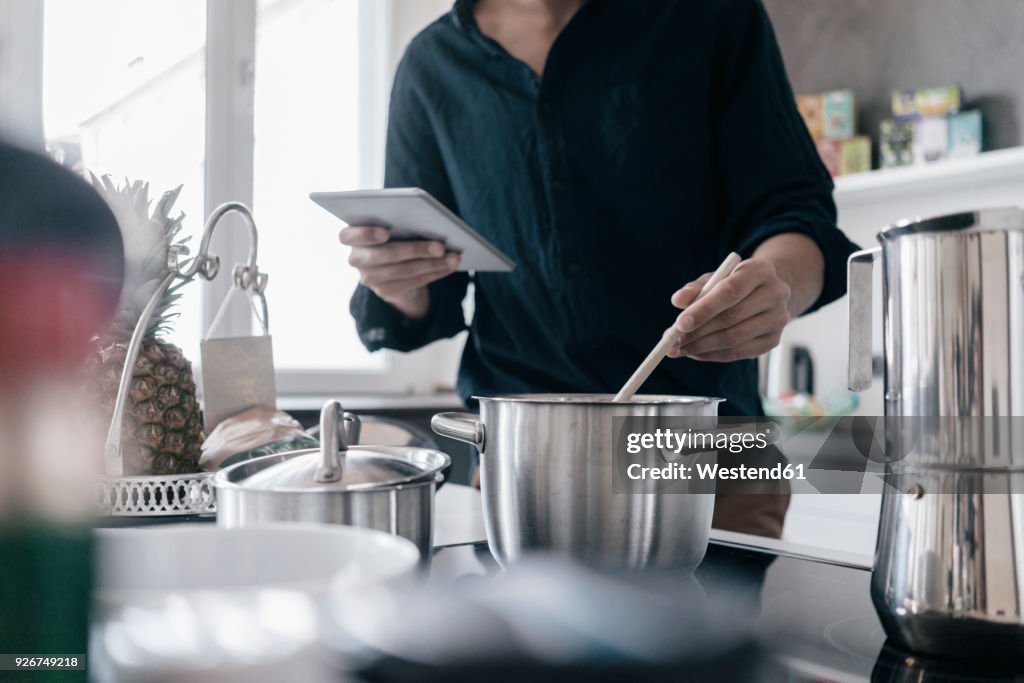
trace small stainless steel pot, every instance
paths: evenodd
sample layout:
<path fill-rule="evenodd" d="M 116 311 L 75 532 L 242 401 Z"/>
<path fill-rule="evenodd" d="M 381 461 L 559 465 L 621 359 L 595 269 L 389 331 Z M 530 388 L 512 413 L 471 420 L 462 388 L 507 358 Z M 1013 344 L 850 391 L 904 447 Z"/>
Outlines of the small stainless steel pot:
<path fill-rule="evenodd" d="M 612 489 L 615 478 L 613 419 L 619 417 L 667 418 L 708 416 L 713 427 L 721 398 L 662 396 L 637 396 L 630 402 L 613 403 L 611 395 L 565 395 L 541 394 L 480 398 L 480 417 L 466 413 L 443 413 L 433 416 L 432 427 L 436 433 L 475 445 L 481 454 L 481 483 L 487 539 L 492 554 L 504 567 L 533 550 L 569 556 L 589 565 L 613 569 L 690 569 L 700 563 L 707 548 L 715 496 L 708 493 L 617 493 Z"/>
<path fill-rule="evenodd" d="M 224 527 L 239 527 L 281 522 L 333 523 L 381 530 L 407 538 L 416 544 L 424 558 L 429 558 L 432 547 L 435 490 L 442 477 L 441 471 L 450 464 L 450 456 L 435 450 L 411 447 L 347 446 L 358 437 L 358 418 L 350 413 L 343 413 L 338 401 L 329 401 L 321 411 L 321 448 L 269 455 L 236 464 L 217 473 L 214 478 L 218 504 L 217 523 Z M 339 422 L 344 419 L 345 430 L 339 429 Z"/>

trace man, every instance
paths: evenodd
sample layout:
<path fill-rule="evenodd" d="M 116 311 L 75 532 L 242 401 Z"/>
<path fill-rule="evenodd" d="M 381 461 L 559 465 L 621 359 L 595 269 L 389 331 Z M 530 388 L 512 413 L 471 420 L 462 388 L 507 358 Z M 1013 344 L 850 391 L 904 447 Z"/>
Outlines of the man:
<path fill-rule="evenodd" d="M 855 248 L 836 227 L 831 181 L 798 113 L 768 17 L 759 0 L 629 2 L 625 0 L 458 0 L 452 10 L 414 38 L 396 74 L 390 108 L 385 185 L 424 187 L 519 264 L 514 273 L 475 274 L 475 313 L 459 371 L 458 390 L 462 396 L 531 392 L 615 392 L 674 321 L 683 334 L 681 342 L 643 387 L 644 392 L 725 396 L 721 414 L 756 415 L 762 411 L 757 388 L 756 357 L 774 347 L 789 319 L 835 300 L 845 292 L 845 261 Z M 344 228 L 340 241 L 352 247 L 350 261 L 362 274 L 350 307 L 366 347 L 411 350 L 465 329 L 462 304 L 470 279 L 438 242 L 389 242 L 387 229 L 367 226 Z M 704 281 L 729 251 L 738 251 L 746 260 L 706 298 L 688 308 Z"/>

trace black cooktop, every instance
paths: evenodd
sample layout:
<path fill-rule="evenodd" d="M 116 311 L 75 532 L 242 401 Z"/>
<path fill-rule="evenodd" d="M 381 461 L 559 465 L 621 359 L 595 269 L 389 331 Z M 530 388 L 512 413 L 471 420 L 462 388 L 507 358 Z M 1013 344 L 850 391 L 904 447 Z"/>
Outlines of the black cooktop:
<path fill-rule="evenodd" d="M 709 598 L 740 595 L 747 604 L 764 649 L 763 681 L 890 681 L 941 682 L 978 681 L 1024 681 L 1024 672 L 989 669 L 983 656 L 969 662 L 933 659 L 914 655 L 888 642 L 869 598 L 870 572 L 863 568 L 805 557 L 775 555 L 753 547 L 740 547 L 713 542 L 696 574 Z M 432 575 L 448 579 L 499 571 L 484 543 L 438 549 L 434 556 Z"/>

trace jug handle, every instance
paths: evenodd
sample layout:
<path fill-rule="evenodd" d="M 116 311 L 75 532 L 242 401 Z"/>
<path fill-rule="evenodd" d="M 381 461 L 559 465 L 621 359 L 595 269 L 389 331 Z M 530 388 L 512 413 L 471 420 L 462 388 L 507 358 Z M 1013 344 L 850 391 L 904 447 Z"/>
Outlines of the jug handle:
<path fill-rule="evenodd" d="M 482 453 L 484 449 L 485 435 L 484 425 L 477 418 L 474 414 L 461 412 L 445 412 L 434 415 L 431 421 L 431 427 L 435 433 L 476 446 L 478 450 Z"/>
<path fill-rule="evenodd" d="M 880 246 L 853 253 L 848 260 L 849 361 L 848 372 L 848 386 L 851 391 L 863 391 L 871 386 L 873 374 L 872 351 L 873 325 L 873 264 L 882 252 Z"/>

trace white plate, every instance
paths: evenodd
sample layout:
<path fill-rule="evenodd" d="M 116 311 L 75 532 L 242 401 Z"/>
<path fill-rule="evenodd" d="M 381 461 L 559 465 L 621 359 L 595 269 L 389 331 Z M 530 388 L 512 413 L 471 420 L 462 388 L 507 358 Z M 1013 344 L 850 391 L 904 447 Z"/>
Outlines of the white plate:
<path fill-rule="evenodd" d="M 226 530 L 212 525 L 185 524 L 159 527 L 97 530 L 97 599 L 107 606 L 153 601 L 170 592 L 250 590 L 256 588 L 291 589 L 314 595 L 325 594 L 332 580 L 355 585 L 385 582 L 415 575 L 420 554 L 413 543 L 403 538 L 377 531 L 338 525 L 288 524 Z"/>

